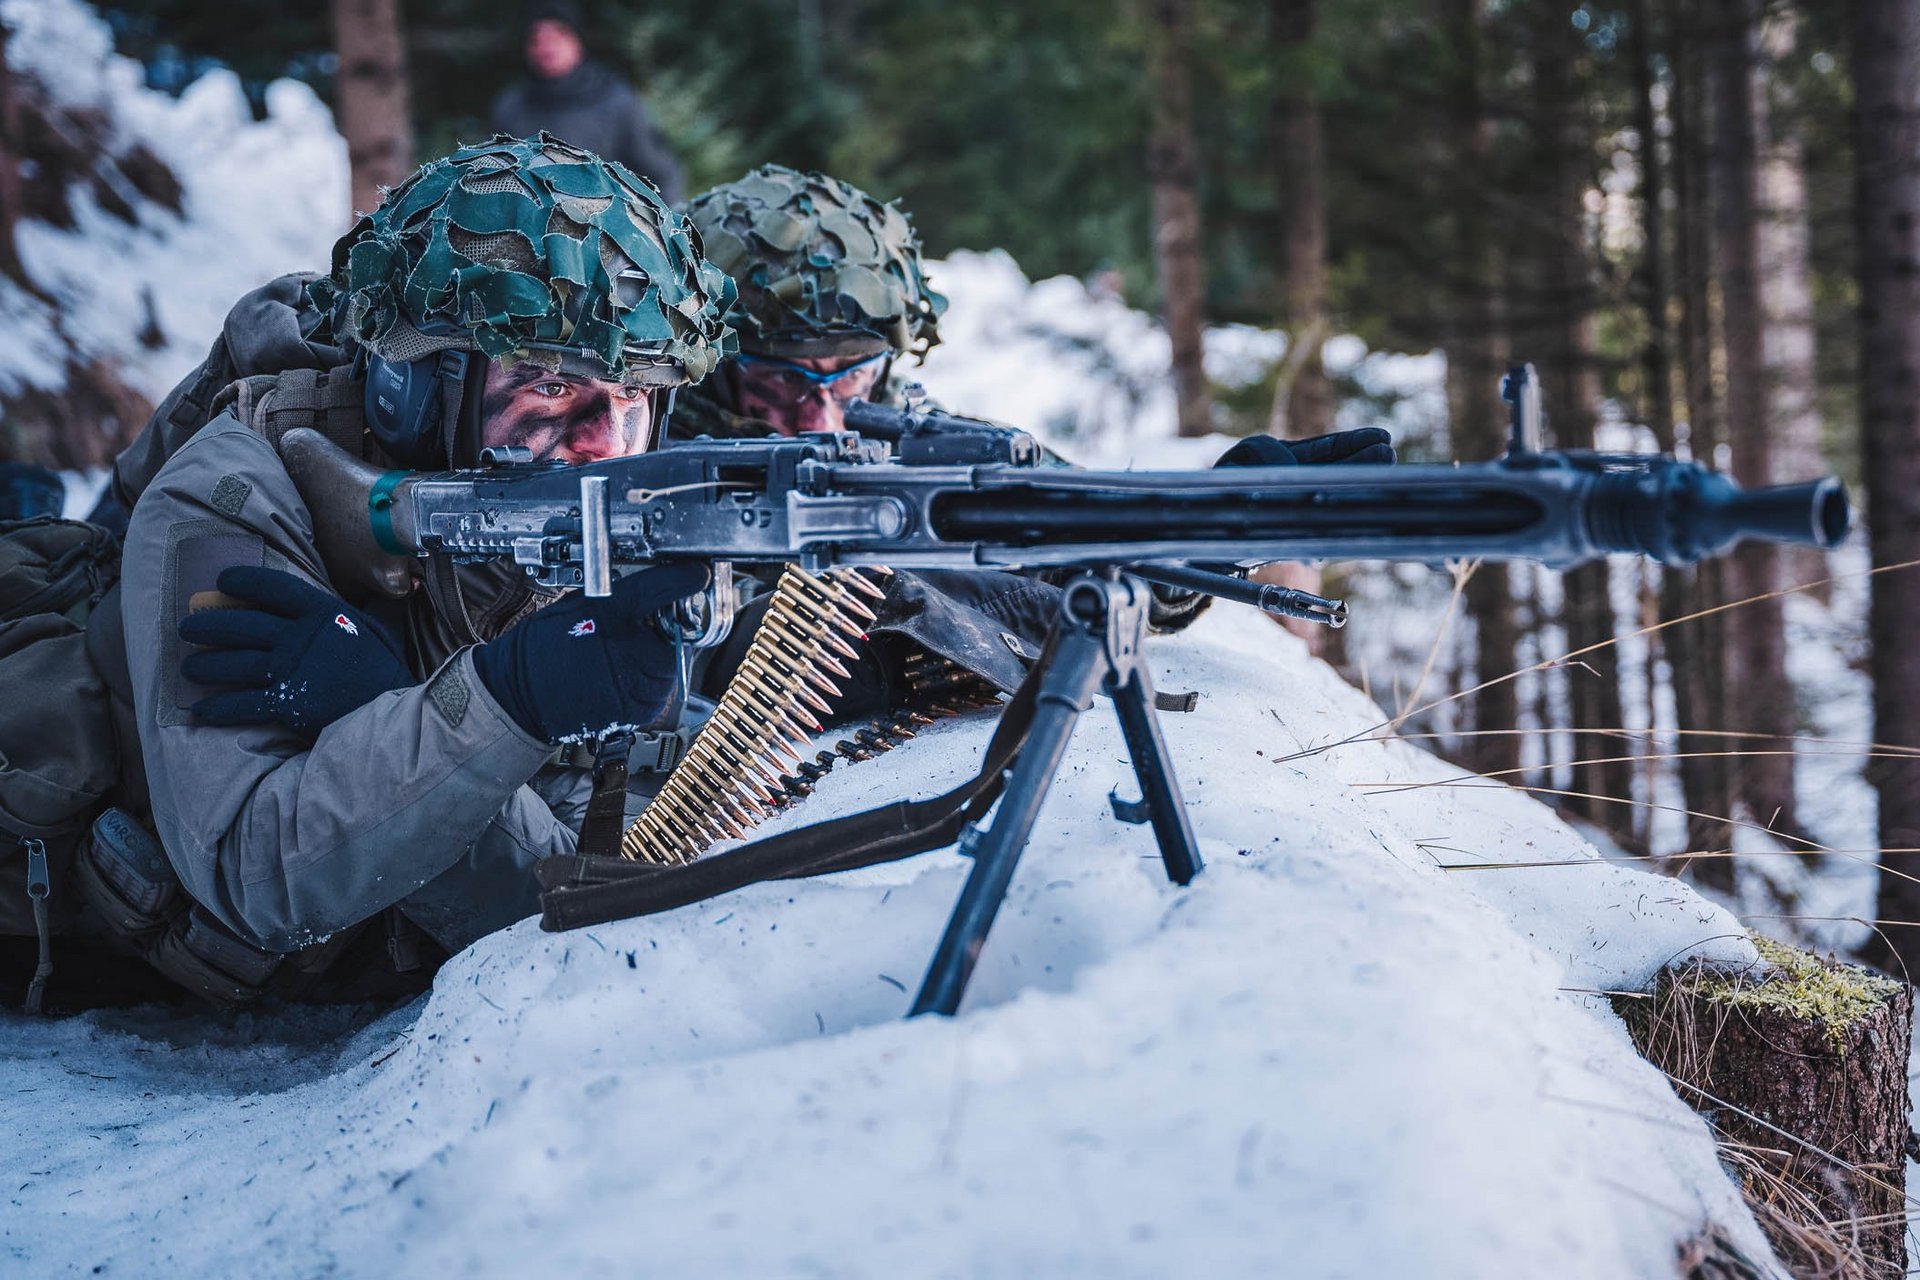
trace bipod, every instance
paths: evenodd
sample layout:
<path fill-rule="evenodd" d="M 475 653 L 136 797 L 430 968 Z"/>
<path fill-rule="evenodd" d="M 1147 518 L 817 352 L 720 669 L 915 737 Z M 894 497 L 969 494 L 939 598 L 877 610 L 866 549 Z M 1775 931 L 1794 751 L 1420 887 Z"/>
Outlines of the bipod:
<path fill-rule="evenodd" d="M 1152 824 L 1169 879 L 1184 886 L 1203 867 L 1156 714 L 1150 676 L 1142 655 L 1151 595 L 1145 582 L 1110 571 L 1082 574 L 1067 583 L 1041 671 L 1030 729 L 1009 770 L 1007 782 L 989 827 L 967 826 L 957 846 L 974 862 L 909 1016 L 955 1013 L 1080 715 L 1089 708 L 1097 690 L 1111 697 L 1142 794 L 1138 801 L 1123 800 L 1115 790 L 1109 798 L 1114 815 L 1124 822 Z"/>

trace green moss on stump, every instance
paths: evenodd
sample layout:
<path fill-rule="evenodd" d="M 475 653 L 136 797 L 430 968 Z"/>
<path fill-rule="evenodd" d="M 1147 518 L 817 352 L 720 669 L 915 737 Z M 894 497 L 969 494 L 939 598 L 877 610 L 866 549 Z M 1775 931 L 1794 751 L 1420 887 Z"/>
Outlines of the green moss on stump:
<path fill-rule="evenodd" d="M 1797 1019 L 1821 1022 L 1833 1051 L 1844 1052 L 1847 1028 L 1883 1007 L 1900 989 L 1899 983 L 1861 968 L 1827 962 L 1818 957 L 1770 939 L 1756 936 L 1753 941 L 1767 969 L 1757 972 L 1697 973 L 1693 981 L 1694 993 L 1713 1003 L 1748 1010 L 1775 1010 Z"/>

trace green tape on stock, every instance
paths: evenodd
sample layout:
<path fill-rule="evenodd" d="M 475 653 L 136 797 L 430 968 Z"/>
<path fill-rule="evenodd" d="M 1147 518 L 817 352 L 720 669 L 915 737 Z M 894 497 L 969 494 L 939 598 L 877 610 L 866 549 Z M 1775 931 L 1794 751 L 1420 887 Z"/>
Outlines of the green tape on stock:
<path fill-rule="evenodd" d="M 394 496 L 399 486 L 411 473 L 403 470 L 385 472 L 372 487 L 369 497 L 369 511 L 371 527 L 377 544 L 382 550 L 397 556 L 411 555 L 411 551 L 399 542 L 393 524 L 392 513 L 395 502 Z"/>

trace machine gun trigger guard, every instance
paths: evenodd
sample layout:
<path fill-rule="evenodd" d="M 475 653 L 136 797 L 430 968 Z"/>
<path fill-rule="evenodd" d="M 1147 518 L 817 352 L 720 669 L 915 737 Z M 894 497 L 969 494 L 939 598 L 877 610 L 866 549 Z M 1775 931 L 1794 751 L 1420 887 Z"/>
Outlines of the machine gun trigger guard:
<path fill-rule="evenodd" d="M 677 601 L 660 615 L 658 626 L 664 636 L 690 649 L 698 650 L 715 648 L 726 641 L 734 624 L 737 599 L 732 562 L 717 559 L 712 564 L 712 577 L 704 593 Z"/>

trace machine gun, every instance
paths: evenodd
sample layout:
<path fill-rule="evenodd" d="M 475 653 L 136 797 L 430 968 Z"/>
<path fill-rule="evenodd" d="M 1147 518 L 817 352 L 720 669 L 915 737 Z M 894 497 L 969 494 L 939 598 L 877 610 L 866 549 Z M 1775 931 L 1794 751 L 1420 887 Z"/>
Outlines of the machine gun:
<path fill-rule="evenodd" d="M 1540 450 L 1538 384 L 1530 365 L 1507 377 L 1513 436 L 1503 459 L 1481 464 L 1216 468 L 1209 471 L 1087 471 L 1048 464 L 1030 435 L 973 419 L 856 404 L 847 413 L 854 432 L 781 439 L 686 442 L 649 454 L 580 466 L 538 466 L 511 451 L 490 451 L 479 469 L 438 473 L 383 472 L 347 455 L 310 429 L 287 432 L 281 452 L 315 519 L 320 551 L 339 581 L 351 570 L 372 571 L 375 588 L 406 591 L 411 557 L 437 553 L 463 560 L 510 558 L 540 582 L 606 595 L 615 570 L 674 559 L 796 564 L 812 573 L 853 566 L 1019 569 L 1074 566 L 1047 651 L 1013 702 L 976 787 L 935 819 L 890 808 L 885 831 L 844 820 L 767 840 L 684 867 L 659 867 L 582 857 L 542 869 L 548 927 L 573 927 L 683 904 L 755 880 L 865 864 L 955 842 L 949 818 L 971 814 L 957 841 L 975 864 L 911 1012 L 954 1012 L 1079 715 L 1101 690 L 1113 698 L 1143 797 L 1110 800 L 1119 819 L 1152 824 L 1169 878 L 1184 885 L 1202 865 L 1155 714 L 1151 680 L 1142 656 L 1149 579 L 1258 600 L 1260 588 L 1232 577 L 1233 568 L 1279 560 L 1534 559 L 1560 569 L 1615 552 L 1686 564 L 1746 537 L 1831 548 L 1848 532 L 1849 501 L 1835 478 L 1745 491 L 1696 464 L 1664 456 Z M 1285 605 L 1336 624 L 1345 617 L 1337 603 L 1304 596 Z M 837 833 L 863 843 L 850 862 L 818 855 Z M 715 596 L 704 613 L 709 639 L 726 609 Z M 978 826 L 995 797 L 1001 801 L 990 828 Z"/>

